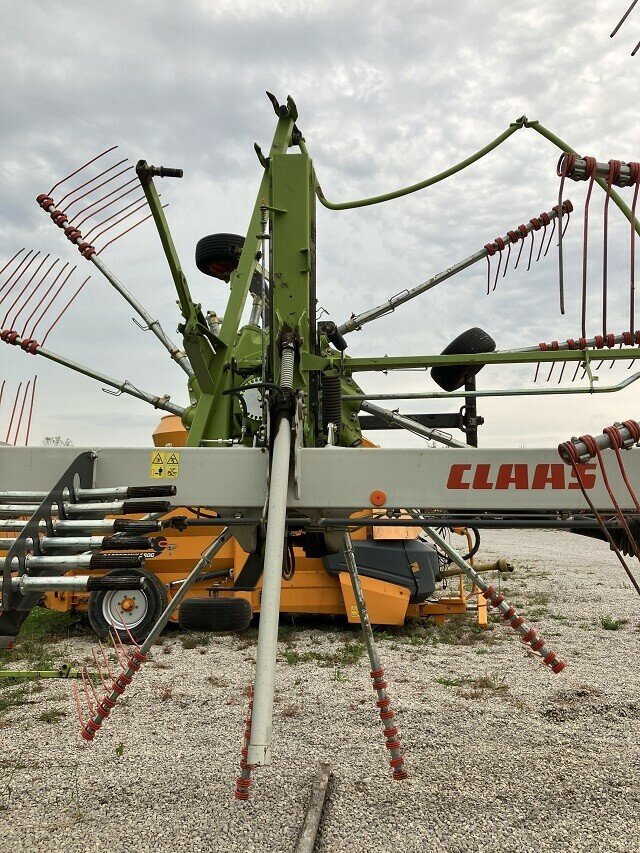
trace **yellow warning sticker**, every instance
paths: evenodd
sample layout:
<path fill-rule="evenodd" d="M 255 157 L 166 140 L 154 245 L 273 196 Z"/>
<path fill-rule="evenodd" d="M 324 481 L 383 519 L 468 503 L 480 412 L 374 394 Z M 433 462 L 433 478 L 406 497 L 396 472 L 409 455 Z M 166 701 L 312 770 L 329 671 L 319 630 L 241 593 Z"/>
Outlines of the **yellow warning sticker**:
<path fill-rule="evenodd" d="M 358 620 L 359 622 L 359 616 L 358 609 L 356 605 L 351 605 L 350 610 L 350 618 L 353 620 Z"/>
<path fill-rule="evenodd" d="M 180 452 L 172 451 L 151 451 L 151 462 L 149 472 L 149 479 L 175 479 L 179 477 L 180 465 Z"/>

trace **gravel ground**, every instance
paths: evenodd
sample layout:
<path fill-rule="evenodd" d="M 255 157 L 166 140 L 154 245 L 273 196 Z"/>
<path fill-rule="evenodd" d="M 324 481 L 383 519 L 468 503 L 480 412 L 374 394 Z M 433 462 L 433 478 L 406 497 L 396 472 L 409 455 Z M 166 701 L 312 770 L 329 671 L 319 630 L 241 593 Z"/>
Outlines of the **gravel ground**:
<path fill-rule="evenodd" d="M 257 853 L 294 850 L 316 762 L 327 760 L 335 773 L 317 848 L 319 853 L 371 851 L 639 851 L 637 766 L 640 758 L 640 694 L 637 659 L 640 604 L 606 545 L 560 532 L 486 532 L 479 558 L 509 557 L 518 569 L 506 582 L 509 595 L 570 665 L 558 677 L 530 658 L 512 633 L 497 625 L 486 634 L 427 631 L 425 637 L 386 632 L 379 643 L 397 707 L 411 776 L 405 783 L 391 781 L 365 660 L 326 667 L 312 655 L 343 655 L 345 644 L 359 642 L 359 633 L 308 623 L 284 637 L 277 680 L 273 767 L 257 772 L 250 802 L 242 805 L 231 799 L 246 705 L 245 691 L 255 658 L 255 634 L 211 638 L 209 644 L 185 649 L 180 634 L 170 632 L 92 745 L 80 742 L 68 682 L 48 682 L 0 719 L 0 797 L 3 850 L 20 851 L 203 851 Z M 90 649 L 89 636 L 61 642 L 59 656 L 84 661 Z M 617 630 L 603 630 L 601 617 L 629 620 Z M 37 719 L 51 708 L 64 713 L 56 723 Z"/>

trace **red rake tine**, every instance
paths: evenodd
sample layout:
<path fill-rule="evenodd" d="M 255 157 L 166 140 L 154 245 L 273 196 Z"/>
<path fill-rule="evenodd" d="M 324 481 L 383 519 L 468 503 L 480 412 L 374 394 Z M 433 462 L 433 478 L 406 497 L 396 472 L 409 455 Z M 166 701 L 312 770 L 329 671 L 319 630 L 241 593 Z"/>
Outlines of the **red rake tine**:
<path fill-rule="evenodd" d="M 109 148 L 97 155 L 57 182 L 49 191 L 46 195 L 51 196 L 52 192 L 72 177 L 99 159 L 119 147 L 116 145 Z"/>
<path fill-rule="evenodd" d="M 619 179 L 621 165 L 621 161 L 609 160 L 609 168 L 603 214 L 603 277 L 602 306 L 603 336 L 607 336 L 607 300 L 608 278 L 608 215 L 612 186 Z"/>
<path fill-rule="evenodd" d="M 37 375 L 35 375 L 32 387 L 32 391 L 30 403 L 27 427 L 25 439 L 25 446 L 28 446 L 31 428 L 32 418 L 34 407 L 35 396 L 37 379 Z"/>
<path fill-rule="evenodd" d="M 80 696 L 78 687 L 76 682 L 73 682 L 72 687 L 73 694 L 75 702 L 76 710 L 77 714 L 81 727 L 85 726 L 85 721 L 82 712 L 82 708 Z"/>
<path fill-rule="evenodd" d="M 153 214 L 150 214 L 145 217 L 137 222 L 133 225 L 119 234 L 115 237 L 106 243 L 95 255 L 98 256 L 107 248 L 121 238 L 151 218 Z M 161 206 L 163 210 L 167 208 L 170 205 L 166 204 Z"/>
<path fill-rule="evenodd" d="M 25 292 L 30 286 L 33 280 L 49 257 L 48 253 L 40 263 L 31 277 L 27 282 L 9 308 L 3 319 L 1 326 L 3 329 L 7 322 L 8 317 L 19 300 Z M 19 279 L 14 283 L 14 287 L 18 283 Z"/>
<path fill-rule="evenodd" d="M 36 330 L 50 309 L 52 305 L 77 268 L 75 265 L 67 274 L 35 322 L 29 334 L 29 338 L 33 338 Z M 64 271 L 64 267 L 60 274 Z"/>
<path fill-rule="evenodd" d="M 89 241 L 89 236 L 99 229 L 100 227 L 136 205 L 140 205 L 136 209 L 131 211 L 129 215 L 130 215 L 145 206 L 146 202 L 144 195 L 139 197 L 129 204 L 112 214 L 111 215 L 95 225 L 85 233 L 83 239 Z"/>
<path fill-rule="evenodd" d="M 67 267 L 69 266 L 68 260 L 59 271 L 53 281 L 42 296 L 27 319 L 21 333 L 21 337 L 24 338 L 26 333 L 27 328 L 32 319 L 44 301 L 53 289 Z M 32 337 L 33 333 L 29 336 Z"/>
<path fill-rule="evenodd" d="M 75 227 L 80 229 L 82 225 L 90 219 L 111 206 L 121 199 L 134 192 L 140 187 L 138 186 L 134 186 L 129 189 L 109 201 L 101 207 L 93 211 L 76 223 L 74 222 Z M 135 178 L 131 181 L 126 183 L 117 189 L 122 189 L 124 185 L 127 186 L 132 183 L 138 184 L 138 179 Z M 88 210 L 95 205 L 90 205 L 79 212 L 81 213 Z M 109 197 L 104 195 L 101 199 L 94 203 L 95 204 Z M 114 193 L 118 191 L 119 190 L 115 190 Z M 114 195 L 111 193 L 107 195 Z"/>
<path fill-rule="evenodd" d="M 558 198 L 557 216 L 558 222 L 558 261 L 559 283 L 559 291 L 560 313 L 564 315 L 565 311 L 564 292 L 563 244 L 564 231 L 562 227 L 563 205 L 563 195 L 565 179 L 573 167 L 576 157 L 575 153 L 565 153 L 559 158 L 557 169 L 557 174 L 561 177 Z"/>
<path fill-rule="evenodd" d="M 22 386 L 22 382 L 20 382 L 17 390 L 10 419 L 9 424 L 5 438 L 5 443 L 8 444 L 9 442 L 9 435 L 12 427 L 20 392 Z"/>
<path fill-rule="evenodd" d="M 628 165 L 631 173 L 630 178 L 635 184 L 631 210 L 630 270 L 630 322 L 629 327 L 631 336 L 635 336 L 635 251 L 636 229 L 636 211 L 639 191 L 640 189 L 640 163 L 631 161 Z"/>
<path fill-rule="evenodd" d="M 43 347 L 52 330 L 54 329 L 57 324 L 80 293 L 88 281 L 90 280 L 91 276 L 88 276 L 72 296 L 44 335 L 42 342 L 39 346 Z"/>
<path fill-rule="evenodd" d="M 71 200 L 62 211 L 66 214 L 70 207 L 87 197 L 99 189 L 115 180 L 127 172 L 131 170 L 132 166 L 128 166 L 85 192 L 76 198 Z M 65 196 L 63 200 L 74 194 L 85 187 L 93 183 L 101 177 L 110 172 L 115 168 L 125 162 L 127 158 L 115 164 L 111 167 L 75 189 L 75 190 Z"/>
<path fill-rule="evenodd" d="M 9 325 L 11 329 L 15 329 L 19 317 L 36 295 L 41 287 L 45 282 L 51 272 L 60 261 L 59 259 L 55 259 L 46 271 L 42 277 L 26 298 L 23 304 L 14 316 Z"/>
<path fill-rule="evenodd" d="M 636 5 L 639 0 L 633 0 L 633 1 L 611 33 L 609 38 L 612 38 L 616 35 L 620 28 L 626 20 Z"/>
<path fill-rule="evenodd" d="M 6 299 L 19 282 L 22 277 L 28 270 L 35 259 L 39 256 L 40 252 L 33 253 L 33 249 L 29 251 L 18 267 L 7 280 L 3 286 L 3 290 L 8 287 L 14 275 L 19 271 L 21 266 L 26 262 L 30 255 L 32 256 L 24 268 L 20 271 L 18 276 L 4 295 L 0 300 L 0 305 Z"/>
<path fill-rule="evenodd" d="M 4 266 L 0 270 L 0 277 L 6 270 L 21 253 L 25 251 L 25 248 L 22 248 L 15 253 L 10 260 L 6 262 Z"/>
<path fill-rule="evenodd" d="M 101 652 L 104 663 L 108 674 L 112 681 L 115 677 L 115 676 L 111 669 L 109 661 L 108 654 L 106 649 L 100 640 L 98 640 L 99 647 Z"/>
<path fill-rule="evenodd" d="M 13 445 L 16 446 L 21 425 L 29 389 L 31 385 L 31 380 L 29 380 L 25 387 L 24 394 L 21 407 L 17 425 L 14 437 Z"/>

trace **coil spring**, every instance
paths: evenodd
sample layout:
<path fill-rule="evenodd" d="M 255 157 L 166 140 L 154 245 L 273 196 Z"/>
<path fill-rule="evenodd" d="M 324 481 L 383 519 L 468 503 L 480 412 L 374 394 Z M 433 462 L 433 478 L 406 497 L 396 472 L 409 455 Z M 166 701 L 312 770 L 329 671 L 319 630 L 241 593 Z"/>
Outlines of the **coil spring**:
<path fill-rule="evenodd" d="M 281 368 L 280 387 L 285 390 L 291 390 L 293 386 L 294 371 L 295 349 L 288 347 L 284 348 L 282 353 Z"/>
<path fill-rule="evenodd" d="M 331 375 L 333 374 L 323 373 L 321 381 L 322 385 L 322 421 L 324 430 L 327 431 L 329 423 L 333 423 L 339 427 L 341 420 L 341 379 L 339 374 Z"/>

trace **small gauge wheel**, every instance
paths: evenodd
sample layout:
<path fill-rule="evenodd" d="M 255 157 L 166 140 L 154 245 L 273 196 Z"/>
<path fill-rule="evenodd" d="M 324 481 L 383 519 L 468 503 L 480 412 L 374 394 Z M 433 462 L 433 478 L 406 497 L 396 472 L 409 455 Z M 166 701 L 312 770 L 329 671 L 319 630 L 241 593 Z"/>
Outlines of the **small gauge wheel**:
<path fill-rule="evenodd" d="M 144 570 L 139 570 L 133 573 L 144 577 L 146 580 L 145 589 L 117 590 L 102 590 L 91 593 L 89 602 L 88 615 L 91 626 L 99 637 L 108 636 L 110 630 L 115 630 L 123 643 L 131 643 L 131 636 L 138 644 L 144 640 L 167 604 L 167 590 L 154 573 Z M 112 571 L 108 576 L 131 575 L 131 569 Z"/>

